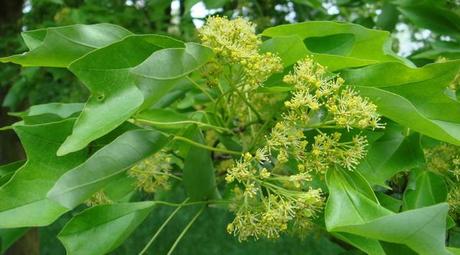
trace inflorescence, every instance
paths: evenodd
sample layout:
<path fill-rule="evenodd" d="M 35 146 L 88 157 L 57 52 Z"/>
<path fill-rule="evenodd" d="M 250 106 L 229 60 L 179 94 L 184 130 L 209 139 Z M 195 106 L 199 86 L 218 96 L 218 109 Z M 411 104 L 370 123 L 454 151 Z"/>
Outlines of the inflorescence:
<path fill-rule="evenodd" d="M 284 103 L 287 110 L 273 128 L 266 141 L 266 145 L 258 149 L 254 155 L 247 153 L 227 172 L 226 181 L 230 183 L 236 183 L 234 191 L 235 199 L 231 209 L 237 215 L 227 230 L 237 236 L 241 240 L 245 240 L 249 237 L 277 238 L 283 232 L 287 230 L 290 224 L 295 231 L 308 229 L 311 225 L 311 220 L 322 207 L 324 202 L 320 189 L 313 188 L 310 184 L 313 174 L 324 174 L 329 168 L 336 167 L 353 170 L 366 155 L 367 138 L 357 134 L 349 140 L 343 140 L 341 132 L 325 133 L 317 129 L 325 126 L 348 130 L 355 128 L 383 128 L 375 105 L 348 88 L 342 88 L 344 81 L 340 78 L 325 78 L 326 69 L 309 58 L 305 58 L 297 63 L 293 72 L 285 76 L 284 81 L 293 85 L 292 97 Z M 324 109 L 328 113 L 326 118 L 319 123 L 311 124 L 311 116 Z M 310 146 L 304 131 L 314 126 L 318 133 Z"/>
<path fill-rule="evenodd" d="M 281 71 L 283 68 L 280 58 L 274 54 L 269 52 L 265 53 L 259 53 L 259 47 L 262 40 L 256 35 L 254 24 L 242 18 L 237 18 L 231 21 L 225 17 L 220 17 L 216 16 L 208 18 L 206 23 L 199 31 L 200 38 L 203 44 L 211 48 L 216 53 L 218 61 L 222 64 L 238 64 L 242 67 L 243 77 L 241 84 L 239 86 L 241 90 L 245 91 L 255 89 L 259 86 L 273 73 Z"/>
<path fill-rule="evenodd" d="M 443 143 L 438 145 L 431 148 L 425 150 L 425 155 L 427 167 L 430 170 L 442 175 L 446 177 L 446 180 L 449 187 L 449 193 L 448 191 L 447 201 L 449 205 L 449 211 L 450 215 L 456 219 L 460 218 L 460 147 L 448 144 Z"/>
<path fill-rule="evenodd" d="M 170 185 L 171 169 L 172 169 L 171 162 L 172 159 L 170 155 L 163 151 L 160 151 L 138 163 L 130 169 L 128 171 L 128 175 L 136 179 L 136 185 L 138 189 L 143 191 L 147 193 L 153 193 L 159 190 L 166 190 L 170 189 Z"/>
<path fill-rule="evenodd" d="M 328 169 L 337 167 L 344 169 L 353 170 L 366 155 L 367 137 L 358 134 L 348 138 L 341 134 L 352 129 L 370 129 L 383 128 L 375 105 L 348 87 L 344 86 L 344 80 L 327 72 L 326 68 L 315 62 L 310 56 L 298 61 L 291 72 L 282 80 L 292 88 L 289 99 L 283 103 L 286 109 L 278 121 L 274 124 L 270 133 L 254 153 L 247 152 L 227 170 L 226 181 L 234 186 L 234 199 L 229 208 L 237 215 L 227 228 L 228 232 L 238 236 L 239 240 L 245 240 L 250 237 L 278 238 L 281 233 L 290 229 L 294 231 L 309 230 L 312 220 L 323 207 L 324 201 L 321 189 L 312 187 L 311 181 L 315 175 L 322 176 Z M 260 39 L 255 32 L 255 25 L 241 18 L 230 20 L 224 17 L 210 17 L 199 31 L 201 42 L 216 52 L 216 61 L 209 64 L 202 70 L 210 85 L 219 84 L 219 80 L 212 77 L 222 74 L 225 68 L 229 68 L 230 78 L 226 77 L 230 86 L 235 72 L 240 78 L 236 87 L 238 96 L 243 95 L 246 104 L 258 95 L 253 93 L 270 75 L 283 70 L 282 60 L 274 53 L 259 53 Z M 334 128 L 338 132 L 324 132 L 319 129 Z M 308 139 L 307 130 L 314 139 Z M 245 104 L 234 104 L 239 108 Z"/>

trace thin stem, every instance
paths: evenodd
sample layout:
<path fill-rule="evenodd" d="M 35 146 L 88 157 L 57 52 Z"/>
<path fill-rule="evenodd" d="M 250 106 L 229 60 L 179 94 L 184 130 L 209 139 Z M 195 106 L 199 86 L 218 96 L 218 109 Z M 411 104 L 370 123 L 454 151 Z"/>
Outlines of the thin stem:
<path fill-rule="evenodd" d="M 197 121 L 190 120 L 180 121 L 164 122 L 160 122 L 149 120 L 137 118 L 136 117 L 135 121 L 153 125 L 172 125 L 191 124 L 195 124 L 199 126 L 211 128 L 220 131 L 225 131 L 230 133 L 233 132 L 229 129 L 222 127 L 216 126 L 209 124 Z"/>
<path fill-rule="evenodd" d="M 13 130 L 13 126 L 11 125 L 8 126 L 0 127 L 0 131 Z"/>
<path fill-rule="evenodd" d="M 186 77 L 191 83 L 205 94 L 211 101 L 215 103 L 216 101 L 207 91 L 200 86 L 197 82 L 190 78 L 191 77 L 186 76 Z"/>
<path fill-rule="evenodd" d="M 201 215 L 205 208 L 205 206 L 203 206 L 192 219 L 183 230 L 175 241 L 174 243 L 168 252 L 167 255 L 171 255 L 176 247 L 180 241 L 190 228 L 200 215 Z"/>
<path fill-rule="evenodd" d="M 229 101 L 228 100 L 225 96 L 228 92 L 224 92 L 224 91 L 222 87 L 220 82 L 217 83 L 220 92 L 221 94 L 218 99 L 217 102 L 221 102 L 220 101 L 222 98 L 224 102 L 223 110 L 227 113 L 228 117 L 228 119 L 231 119 L 231 114 L 229 105 Z"/>
<path fill-rule="evenodd" d="M 261 115 L 252 105 L 242 93 L 241 95 L 241 93 L 236 86 L 229 82 L 230 85 L 233 89 L 243 101 L 254 113 L 258 119 L 259 120 L 263 120 L 263 117 L 262 119 Z"/>
<path fill-rule="evenodd" d="M 170 221 L 184 205 L 190 198 L 187 198 L 182 202 L 180 206 L 177 207 L 163 223 L 159 228 L 154 235 L 149 241 L 139 254 L 140 255 L 141 255 L 145 254 L 148 249 L 156 239 L 162 231 Z"/>
<path fill-rule="evenodd" d="M 241 152 L 223 149 L 213 147 L 202 144 L 189 139 L 184 137 L 179 136 L 175 136 L 174 135 L 173 140 L 183 141 L 195 146 L 198 147 L 212 151 L 236 155 L 241 155 Z"/>
<path fill-rule="evenodd" d="M 251 142 L 249 149 L 250 151 L 254 149 L 254 147 L 259 140 L 260 137 L 264 132 L 268 125 L 271 121 L 269 120 L 267 120 L 259 129 L 255 136 Z"/>

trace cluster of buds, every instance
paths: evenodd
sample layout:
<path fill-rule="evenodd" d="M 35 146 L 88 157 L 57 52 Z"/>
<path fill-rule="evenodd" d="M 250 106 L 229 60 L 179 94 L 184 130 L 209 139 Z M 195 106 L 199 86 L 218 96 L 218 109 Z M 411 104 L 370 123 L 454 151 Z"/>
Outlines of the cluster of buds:
<path fill-rule="evenodd" d="M 211 48 L 216 54 L 222 65 L 237 64 L 241 66 L 242 74 L 242 81 L 240 86 L 242 90 L 246 91 L 255 89 L 259 86 L 273 73 L 281 71 L 283 68 L 280 58 L 274 54 L 269 52 L 265 53 L 259 53 L 259 47 L 262 41 L 256 34 L 254 24 L 242 18 L 237 18 L 231 21 L 225 17 L 220 17 L 216 16 L 208 18 L 206 23 L 203 27 L 199 29 L 199 36 L 203 44 Z"/>
<path fill-rule="evenodd" d="M 302 229 L 309 228 L 311 220 L 323 206 L 324 200 L 319 189 L 314 189 L 308 186 L 307 182 L 311 180 L 311 176 L 307 174 L 284 176 L 271 173 L 264 165 L 271 163 L 271 158 L 266 148 L 258 149 L 254 156 L 249 153 L 244 154 L 240 160 L 227 172 L 226 181 L 229 183 L 236 183 L 234 190 L 234 199 L 230 208 L 236 215 L 233 221 L 227 227 L 227 231 L 237 236 L 240 241 L 246 240 L 250 237 L 258 238 L 262 237 L 267 238 L 278 238 L 282 232 L 287 231 L 290 224 L 297 229 Z"/>
<path fill-rule="evenodd" d="M 89 199 L 85 201 L 85 204 L 89 207 L 91 207 L 99 205 L 111 204 L 114 202 L 105 194 L 106 193 L 102 190 L 93 194 Z"/>
<path fill-rule="evenodd" d="M 322 175 L 330 168 L 336 166 L 352 171 L 366 155 L 367 138 L 357 134 L 349 140 L 343 139 L 340 132 L 324 133 L 317 129 L 326 126 L 348 130 L 352 128 L 380 128 L 384 126 L 378 122 L 380 118 L 376 111 L 376 106 L 350 89 L 344 87 L 344 80 L 339 77 L 327 77 L 326 69 L 308 57 L 295 64 L 294 71 L 284 77 L 286 83 L 293 85 L 292 97 L 284 103 L 288 111 L 281 115 L 281 120 L 276 123 L 266 138 L 266 144 L 257 150 L 254 155 L 247 153 L 232 167 L 227 170 L 226 182 L 238 184 L 234 190 L 234 203 L 231 208 L 236 214 L 235 219 L 228 226 L 228 231 L 238 236 L 241 241 L 251 237 L 276 238 L 291 225 L 294 231 L 307 228 L 311 225 L 311 219 L 322 206 L 324 200 L 321 195 L 321 190 L 311 188 L 312 172 Z M 325 121 L 314 125 L 318 133 L 314 138 L 310 146 L 304 131 L 312 129 L 310 117 L 318 111 L 330 113 Z"/>
<path fill-rule="evenodd" d="M 449 88 L 456 92 L 460 90 L 460 72 L 459 72 L 454 79 L 449 85 Z"/>
<path fill-rule="evenodd" d="M 298 163 L 297 168 L 300 173 L 314 171 L 323 174 L 332 166 L 337 165 L 349 170 L 353 170 L 366 155 L 367 140 L 364 136 L 356 135 L 349 141 L 341 141 L 342 133 L 336 132 L 331 134 L 321 133 L 313 137 L 314 141 L 311 146 L 307 146 L 308 142 L 301 128 L 296 127 L 285 122 L 280 122 L 276 124 L 267 140 L 267 146 L 271 152 L 277 152 L 277 163 L 282 164 L 286 163 L 290 160 L 294 160 Z"/>
<path fill-rule="evenodd" d="M 285 115 L 287 119 L 298 124 L 307 124 L 311 115 L 322 108 L 327 109 L 329 119 L 325 120 L 325 123 L 349 129 L 354 128 L 358 128 L 362 129 L 369 128 L 383 128 L 383 125 L 379 122 L 380 117 L 377 111 L 377 107 L 366 98 L 363 98 L 350 88 L 344 88 L 344 80 L 339 77 L 335 78 L 327 75 L 326 68 L 315 62 L 310 56 L 297 62 L 292 72 L 284 77 L 283 81 L 288 84 L 293 85 L 293 91 L 291 99 L 285 102 L 285 106 L 289 109 L 288 113 Z"/>
<path fill-rule="evenodd" d="M 447 202 L 449 206 L 449 215 L 455 219 L 453 220 L 457 220 L 460 219 L 460 186 L 457 182 L 450 190 L 448 193 L 447 200 Z"/>
<path fill-rule="evenodd" d="M 314 137 L 314 142 L 312 145 L 311 151 L 307 154 L 307 158 L 304 162 L 305 168 L 312 169 L 323 174 L 331 167 L 338 165 L 349 170 L 353 170 L 366 155 L 367 139 L 363 136 L 355 135 L 351 141 L 347 141 L 341 142 L 341 133 L 336 132 L 331 134 L 320 134 Z"/>
<path fill-rule="evenodd" d="M 130 169 L 128 171 L 128 175 L 136 179 L 136 187 L 141 190 L 147 193 L 153 193 L 159 190 L 166 190 L 170 189 L 170 180 L 172 167 L 171 162 L 172 159 L 170 155 L 163 151 L 160 151 L 138 163 Z"/>
<path fill-rule="evenodd" d="M 425 157 L 427 162 L 427 166 L 429 170 L 434 171 L 446 176 L 452 176 L 457 180 L 455 181 L 460 181 L 460 147 L 452 145 L 446 144 L 441 144 L 435 147 L 425 150 Z"/>
<path fill-rule="evenodd" d="M 460 147 L 448 144 L 443 143 L 428 149 L 424 150 L 426 162 L 428 170 L 436 172 L 446 177 L 449 190 L 447 198 L 447 202 L 449 205 L 449 214 L 456 220 L 460 218 Z"/>

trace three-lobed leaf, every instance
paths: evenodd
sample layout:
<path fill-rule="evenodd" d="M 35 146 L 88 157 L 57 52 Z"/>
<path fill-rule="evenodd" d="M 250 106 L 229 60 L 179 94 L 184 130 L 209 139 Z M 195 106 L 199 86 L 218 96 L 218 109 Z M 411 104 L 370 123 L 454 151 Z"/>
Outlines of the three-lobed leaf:
<path fill-rule="evenodd" d="M 343 171 L 333 170 L 328 170 L 326 181 L 330 192 L 325 211 L 325 220 L 328 231 L 333 232 L 343 232 L 368 238 L 368 244 L 362 239 L 357 244 L 357 248 L 363 249 L 367 247 L 377 247 L 377 240 L 407 245 L 410 248 L 420 254 L 449 254 L 445 246 L 445 242 L 446 220 L 448 208 L 447 203 L 442 203 L 427 207 L 407 211 L 400 213 L 395 213 L 383 207 L 371 197 L 361 191 L 363 183 L 357 185 L 357 178 L 350 174 L 344 175 Z"/>
<path fill-rule="evenodd" d="M 59 150 L 57 154 L 62 155 L 82 149 L 90 142 L 104 135 L 114 129 L 141 108 L 149 106 L 157 101 L 177 84 L 178 80 L 208 61 L 212 54 L 210 49 L 200 45 L 189 43 L 185 44 L 172 38 L 156 35 L 146 35 L 142 36 L 134 35 L 127 37 L 121 41 L 92 52 L 72 64 L 69 68 L 91 90 L 91 95 L 76 123 L 72 133 Z"/>
<path fill-rule="evenodd" d="M 116 25 L 103 23 L 91 25 L 81 25 L 81 24 L 59 27 L 55 27 L 24 32 L 22 36 L 26 44 L 30 51 L 21 54 L 0 58 L 0 62 L 11 62 L 19 64 L 23 66 L 37 66 L 60 67 L 66 67 L 75 60 L 87 53 L 95 49 L 103 47 L 119 40 L 131 34 L 128 30 Z"/>
<path fill-rule="evenodd" d="M 0 228 L 13 228 L 31 226 L 42 226 L 47 225 L 53 222 L 61 215 L 67 211 L 67 208 L 52 200 L 48 199 L 46 195 L 56 182 L 62 175 L 82 162 L 86 156 L 85 150 L 67 155 L 63 157 L 57 157 L 56 152 L 59 146 L 71 131 L 75 119 L 62 120 L 63 121 L 37 125 L 24 125 L 20 123 L 14 125 L 13 128 L 18 135 L 24 147 L 27 157 L 26 163 L 19 168 L 11 179 L 0 188 Z"/>

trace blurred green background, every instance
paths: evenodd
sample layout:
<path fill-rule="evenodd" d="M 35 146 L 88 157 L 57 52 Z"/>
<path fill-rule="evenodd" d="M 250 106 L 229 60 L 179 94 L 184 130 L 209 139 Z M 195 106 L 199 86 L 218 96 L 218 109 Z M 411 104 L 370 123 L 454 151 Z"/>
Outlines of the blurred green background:
<path fill-rule="evenodd" d="M 313 20 L 331 20 L 352 22 L 366 27 L 387 30 L 394 40 L 391 46 L 398 54 L 407 57 L 419 66 L 430 62 L 460 58 L 460 1 L 456 0 L 269 0 L 179 0 L 173 1 L 151 0 L 0 0 L 0 57 L 22 52 L 26 49 L 20 37 L 21 31 L 80 23 L 88 24 L 105 22 L 120 25 L 136 33 L 151 33 L 168 34 L 183 40 L 196 41 L 196 28 L 202 25 L 208 15 L 224 15 L 229 17 L 244 16 L 256 23 L 259 30 L 275 25 Z M 345 251 L 337 244 L 337 240 L 330 241 L 320 230 L 316 230 L 305 240 L 287 235 L 276 241 L 261 240 L 241 243 L 226 233 L 225 228 L 232 215 L 218 208 L 213 208 L 206 211 L 192 227 L 176 249 L 174 254 L 319 254 L 359 254 L 358 251 Z M 0 126 L 5 126 L 17 121 L 7 112 L 23 111 L 31 105 L 52 102 L 85 102 L 89 92 L 68 70 L 53 68 L 24 68 L 11 64 L 0 64 Z M 64 254 L 64 249 L 55 236 L 70 217 L 66 215 L 50 227 L 32 230 L 11 249 L 7 254 Z M 158 207 L 124 245 L 112 254 L 137 254 L 174 208 Z M 157 254 L 165 254 L 198 208 L 183 208 L 150 249 Z M 23 153 L 16 136 L 11 132 L 0 132 L 0 164 L 23 158 Z M 178 189 L 165 199 L 180 201 L 182 189 Z"/>

